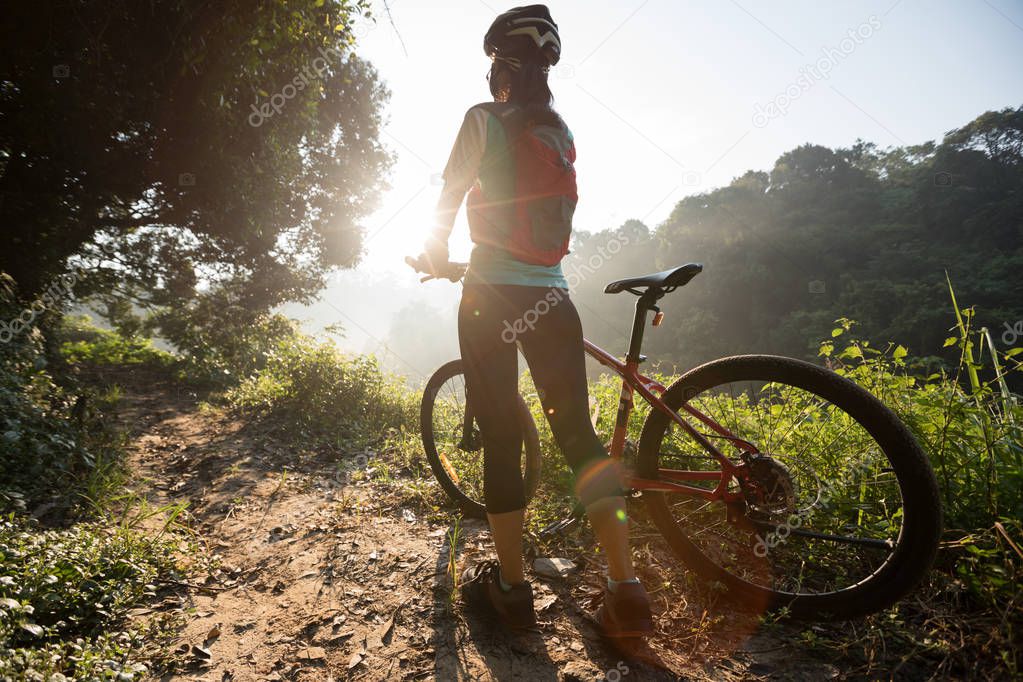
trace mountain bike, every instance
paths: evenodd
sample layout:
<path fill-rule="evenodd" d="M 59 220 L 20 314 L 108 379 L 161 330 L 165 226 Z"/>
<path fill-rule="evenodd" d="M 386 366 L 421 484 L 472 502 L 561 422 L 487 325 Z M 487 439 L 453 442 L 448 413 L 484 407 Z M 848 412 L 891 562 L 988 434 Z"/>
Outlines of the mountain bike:
<path fill-rule="evenodd" d="M 865 389 L 831 370 L 797 359 L 767 355 L 742 355 L 715 360 L 686 371 L 668 387 L 640 372 L 642 339 L 651 312 L 654 327 L 664 318 L 656 302 L 700 274 L 702 265 L 692 263 L 655 273 L 608 283 L 604 293 L 637 295 L 628 351 L 623 361 L 586 340 L 585 353 L 623 379 L 609 452 L 618 461 L 632 448 L 636 453 L 623 461 L 628 496 L 641 498 L 654 525 L 674 552 L 699 578 L 719 585 L 746 607 L 762 611 L 786 608 L 791 617 L 817 620 L 860 617 L 896 603 L 924 578 L 936 554 L 942 527 L 938 483 L 924 451 L 896 415 Z M 466 515 L 482 516 L 483 447 L 460 359 L 439 368 L 426 384 L 421 409 L 422 440 L 429 463 L 441 486 Z M 523 473 L 528 496 L 535 493 L 541 470 L 540 441 L 530 412 L 521 396 L 517 417 L 524 426 Z M 650 406 L 636 448 L 627 442 L 628 427 L 637 395 Z M 457 282 L 465 272 L 465 264 L 454 264 L 441 276 Z"/>

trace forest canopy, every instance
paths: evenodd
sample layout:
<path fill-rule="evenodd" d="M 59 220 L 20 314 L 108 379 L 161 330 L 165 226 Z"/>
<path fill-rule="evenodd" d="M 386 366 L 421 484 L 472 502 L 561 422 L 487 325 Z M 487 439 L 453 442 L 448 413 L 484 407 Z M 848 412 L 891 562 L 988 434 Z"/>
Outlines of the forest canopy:
<path fill-rule="evenodd" d="M 818 341 L 828 336 L 836 318 L 850 318 L 859 322 L 858 333 L 879 343 L 895 340 L 920 356 L 940 356 L 954 319 L 945 272 L 951 278 L 960 301 L 976 305 L 975 327 L 987 326 L 998 341 L 1023 319 L 1023 107 L 987 112 L 937 142 L 885 149 L 861 141 L 848 148 L 832 149 L 808 143 L 779 156 L 770 172 L 749 171 L 724 187 L 684 198 L 654 231 L 637 221 L 595 234 L 578 233 L 565 270 L 586 272 L 585 263 L 602 263 L 577 287 L 575 298 L 583 304 L 588 336 L 612 350 L 624 348 L 631 297 L 603 295 L 602 286 L 613 279 L 693 261 L 704 263 L 704 273 L 660 303 L 667 315 L 662 330 L 648 335 L 645 348 L 650 356 L 685 365 L 726 354 L 757 351 L 815 358 Z M 599 251 L 616 240 L 624 245 L 616 256 L 601 257 Z M 1006 338 L 1001 347 L 1016 345 Z"/>
<path fill-rule="evenodd" d="M 213 297 L 213 306 L 259 313 L 286 301 L 304 301 L 322 288 L 328 268 L 355 264 L 362 248 L 361 220 L 375 209 L 392 158 L 378 140 L 387 92 L 373 67 L 354 54 L 354 22 L 372 20 L 366 1 L 332 0 L 293 6 L 272 2 L 56 2 L 6 6 L 0 44 L 7 69 L 0 81 L 0 269 L 15 278 L 21 298 L 31 301 L 61 276 L 76 271 L 75 297 L 99 295 L 110 318 L 128 332 L 139 328 L 132 312 L 150 313 L 150 325 L 173 340 L 183 311 Z"/>

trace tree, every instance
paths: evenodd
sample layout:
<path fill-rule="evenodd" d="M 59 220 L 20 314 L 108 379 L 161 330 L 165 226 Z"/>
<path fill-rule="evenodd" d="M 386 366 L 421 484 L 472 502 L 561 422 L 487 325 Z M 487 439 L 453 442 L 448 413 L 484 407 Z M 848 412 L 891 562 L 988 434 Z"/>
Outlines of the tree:
<path fill-rule="evenodd" d="M 55 0 L 7 7 L 0 42 L 7 68 L 0 81 L 0 269 L 14 276 L 22 296 L 31 298 L 72 267 L 87 275 L 76 287 L 76 296 L 100 294 L 113 315 L 141 308 L 156 312 L 178 310 L 203 292 L 216 290 L 240 308 L 258 312 L 287 300 L 304 300 L 321 288 L 328 267 L 354 265 L 362 248 L 360 221 L 374 208 L 391 158 L 378 142 L 382 107 L 388 95 L 372 66 L 354 54 L 353 22 L 371 20 L 367 1 L 336 0 L 225 2 L 190 0 L 144 3 L 122 0 L 93 3 Z"/>

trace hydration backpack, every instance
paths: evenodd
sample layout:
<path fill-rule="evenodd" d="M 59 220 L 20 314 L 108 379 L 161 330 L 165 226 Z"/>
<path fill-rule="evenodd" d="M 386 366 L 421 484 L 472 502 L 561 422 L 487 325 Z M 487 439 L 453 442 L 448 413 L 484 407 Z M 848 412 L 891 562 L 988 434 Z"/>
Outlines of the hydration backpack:
<path fill-rule="evenodd" d="M 500 121 L 507 141 L 507 149 L 485 156 L 486 167 L 481 168 L 479 181 L 470 191 L 467 201 L 467 212 L 472 240 L 477 243 L 493 245 L 504 250 L 515 259 L 528 263 L 547 266 L 556 265 L 567 254 L 574 212 L 578 198 L 574 165 L 576 154 L 571 133 L 563 127 L 546 124 L 532 124 L 524 119 L 525 112 L 516 106 L 500 103 L 478 104 Z"/>

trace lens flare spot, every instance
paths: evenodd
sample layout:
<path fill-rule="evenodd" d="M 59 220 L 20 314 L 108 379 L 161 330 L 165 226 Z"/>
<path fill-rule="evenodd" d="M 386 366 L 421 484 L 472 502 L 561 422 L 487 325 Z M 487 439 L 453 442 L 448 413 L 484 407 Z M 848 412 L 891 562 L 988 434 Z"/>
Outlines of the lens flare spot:
<path fill-rule="evenodd" d="M 547 414 L 551 415 L 555 412 L 554 408 L 550 408 L 547 410 Z"/>
<path fill-rule="evenodd" d="M 473 312 L 473 315 L 478 317 L 480 315 L 480 311 L 477 309 L 476 308 Z"/>
<path fill-rule="evenodd" d="M 616 515 L 619 521 L 625 523 L 627 519 L 626 512 L 620 509 L 616 511 Z"/>
<path fill-rule="evenodd" d="M 585 504 L 605 497 L 620 496 L 623 484 L 621 472 L 617 463 L 608 456 L 589 463 L 576 473 L 575 488 L 577 497 L 583 500 Z"/>

